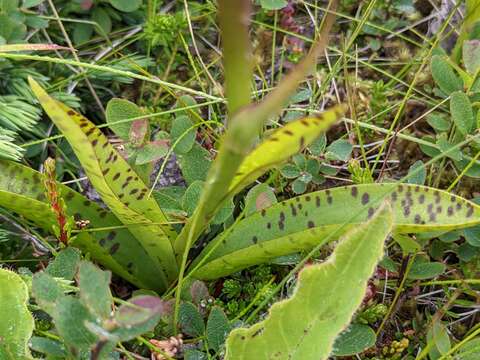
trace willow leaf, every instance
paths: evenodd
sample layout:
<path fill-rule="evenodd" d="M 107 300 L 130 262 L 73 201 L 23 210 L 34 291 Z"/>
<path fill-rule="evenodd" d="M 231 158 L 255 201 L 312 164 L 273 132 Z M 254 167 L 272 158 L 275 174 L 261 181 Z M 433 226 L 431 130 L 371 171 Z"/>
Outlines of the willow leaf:
<path fill-rule="evenodd" d="M 31 355 L 28 346 L 28 342 L 32 334 L 34 326 L 34 321 L 32 316 L 27 307 L 28 297 L 28 290 L 26 285 L 23 281 L 20 276 L 13 272 L 5 269 L 0 269 L 0 358 L 6 360 L 30 359 Z"/>
<path fill-rule="evenodd" d="M 100 130 L 87 119 L 73 110 L 51 98 L 33 79 L 29 78 L 30 86 L 48 115 L 70 143 L 93 185 L 104 201 L 121 222 L 127 225 L 143 223 L 144 226 L 133 226 L 129 227 L 130 232 L 136 237 L 149 254 L 157 263 L 159 271 L 159 275 L 163 280 L 165 287 L 177 278 L 177 266 L 171 243 L 176 234 L 169 225 L 149 225 L 149 223 L 167 222 L 167 219 L 153 198 L 147 197 L 148 189 L 141 179 L 110 143 Z"/>
<path fill-rule="evenodd" d="M 397 232 L 409 233 L 452 230 L 474 226 L 480 223 L 480 206 L 444 191 L 418 185 L 385 183 L 383 184 L 368 184 L 334 188 L 303 195 L 274 205 L 242 220 L 224 236 L 220 235 L 208 245 L 192 265 L 196 267 L 202 259 L 204 263 L 195 272 L 194 276 L 203 279 L 217 278 L 282 255 L 314 247 L 339 230 L 344 231 L 366 221 L 373 214 L 381 199 L 389 199 L 394 213 L 394 227 Z"/>
<path fill-rule="evenodd" d="M 78 233 L 71 244 L 90 254 L 94 259 L 120 276 L 140 287 L 158 290 L 162 289 L 157 276 L 157 268 L 154 262 L 127 229 L 121 228 L 102 231 L 87 231 Z M 0 206 L 15 212 L 30 220 L 47 231 L 51 231 L 56 221 L 45 198 L 42 180 L 42 174 L 28 167 L 12 162 L 0 160 Z M 90 220 L 89 228 L 97 228 L 122 226 L 122 224 L 112 213 L 86 198 L 68 187 L 58 183 L 57 187 L 67 206 L 67 214 L 78 220 Z"/>
<path fill-rule="evenodd" d="M 326 262 L 304 268 L 299 274 L 297 287 L 291 298 L 274 304 L 265 320 L 248 328 L 235 329 L 227 339 L 227 347 L 226 360 L 247 359 L 296 359 L 301 360 L 315 359 L 326 360 L 332 351 L 335 338 L 347 327 L 354 313 L 362 302 L 369 277 L 373 274 L 376 265 L 383 255 L 383 244 L 392 227 L 392 214 L 389 207 L 385 206 L 368 222 L 345 235 L 330 258 Z"/>
<path fill-rule="evenodd" d="M 240 166 L 238 171 L 230 186 L 230 192 L 237 192 L 260 176 L 266 171 L 272 167 L 285 161 L 290 157 L 303 150 L 305 146 L 313 142 L 321 133 L 326 131 L 329 127 L 343 115 L 343 106 L 336 106 L 315 117 L 307 117 L 288 123 L 283 127 L 276 130 L 249 154 L 244 160 Z"/>

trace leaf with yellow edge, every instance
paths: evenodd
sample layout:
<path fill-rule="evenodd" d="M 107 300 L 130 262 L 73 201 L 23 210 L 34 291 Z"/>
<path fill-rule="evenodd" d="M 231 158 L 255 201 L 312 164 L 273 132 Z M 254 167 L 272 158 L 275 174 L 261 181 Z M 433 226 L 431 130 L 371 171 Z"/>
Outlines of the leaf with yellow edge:
<path fill-rule="evenodd" d="M 332 108 L 316 116 L 307 117 L 291 122 L 276 130 L 250 153 L 241 164 L 230 186 L 229 191 L 236 193 L 274 166 L 287 160 L 288 158 L 301 151 L 309 144 L 315 140 L 319 135 L 327 130 L 335 122 L 344 115 L 344 107 L 341 105 Z"/>
<path fill-rule="evenodd" d="M 160 275 L 166 288 L 177 277 L 177 265 L 171 243 L 176 236 L 175 231 L 168 225 L 149 225 L 149 223 L 167 222 L 167 219 L 154 199 L 147 196 L 148 189 L 141 179 L 110 143 L 106 137 L 92 122 L 73 110 L 50 97 L 40 85 L 33 79 L 29 78 L 30 86 L 44 109 L 69 142 L 93 185 L 113 213 L 126 225 L 144 223 L 144 226 L 133 226 L 129 227 L 130 232 L 136 237 L 148 253 L 157 263 Z"/>
<path fill-rule="evenodd" d="M 380 208 L 370 221 L 358 227 L 344 236 L 329 259 L 322 263 L 306 267 L 299 274 L 297 287 L 291 298 L 277 303 L 272 306 L 266 319 L 247 329 L 243 328 L 233 330 L 227 340 L 226 360 L 254 359 L 258 360 L 277 359 L 306 360 L 326 360 L 332 351 L 335 338 L 347 327 L 354 313 L 361 303 L 365 293 L 367 283 L 383 253 L 384 242 L 392 228 L 392 211 L 388 205 Z"/>

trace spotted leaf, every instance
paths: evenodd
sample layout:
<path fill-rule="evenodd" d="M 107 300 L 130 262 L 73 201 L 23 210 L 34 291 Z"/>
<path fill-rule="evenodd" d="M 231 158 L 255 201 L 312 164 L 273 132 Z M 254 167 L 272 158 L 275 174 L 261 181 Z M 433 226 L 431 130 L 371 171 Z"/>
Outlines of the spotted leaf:
<path fill-rule="evenodd" d="M 161 290 L 161 285 L 156 274 L 157 270 L 155 263 L 148 255 L 137 240 L 124 228 L 111 229 L 111 227 L 121 227 L 122 224 L 112 213 L 64 185 L 58 183 L 57 186 L 67 206 L 67 215 L 72 216 L 77 220 L 88 220 L 90 223 L 86 230 L 76 235 L 71 244 L 90 254 L 94 259 L 120 276 L 140 287 Z M 0 206 L 15 212 L 23 216 L 48 231 L 52 231 L 52 227 L 56 222 L 55 218 L 45 197 L 42 181 L 42 174 L 32 169 L 13 162 L 0 160 Z M 108 228 L 103 231 L 88 231 L 97 228 Z"/>
<path fill-rule="evenodd" d="M 336 121 L 343 115 L 343 106 L 337 106 L 321 114 L 317 117 L 307 117 L 291 122 L 276 130 L 250 153 L 244 160 L 240 166 L 230 186 L 230 192 L 237 192 L 260 176 L 274 166 L 282 163 L 295 154 L 301 151 L 308 145 L 314 141 L 320 134 L 324 132 Z"/>
<path fill-rule="evenodd" d="M 315 359 L 326 360 L 332 351 L 335 338 L 347 327 L 354 313 L 361 303 L 364 296 L 368 280 L 374 271 L 376 265 L 383 255 L 383 245 L 392 228 L 392 214 L 389 206 L 383 206 L 369 222 L 346 234 L 341 240 L 331 257 L 325 262 L 304 268 L 299 274 L 297 287 L 291 298 L 277 303 L 272 306 L 266 319 L 247 329 L 243 328 L 233 330 L 227 340 L 226 360 L 247 359 L 281 359 L 304 360 Z"/>
<path fill-rule="evenodd" d="M 480 223 L 480 206 L 455 195 L 439 190 L 418 185 L 385 183 L 359 185 L 335 188 L 303 195 L 277 204 L 254 214 L 242 220 L 224 236 L 220 235 L 209 244 L 193 264 L 195 271 L 194 276 L 201 279 L 213 279 L 233 273 L 249 266 L 265 262 L 276 257 L 311 248 L 323 242 L 337 238 L 343 232 L 364 222 L 372 216 L 382 199 L 388 199 L 392 207 L 394 218 L 394 228 L 396 232 L 407 233 L 438 231 L 446 231 L 474 226 Z M 197 266 L 201 261 L 204 266 Z M 330 237 L 333 233 L 338 235 Z"/>
<path fill-rule="evenodd" d="M 161 225 L 157 223 L 166 223 L 167 219 L 153 198 L 147 196 L 148 189 L 141 179 L 110 143 L 100 130 L 90 121 L 75 111 L 53 99 L 31 78 L 29 78 L 30 86 L 44 109 L 69 142 L 93 185 L 104 201 L 121 222 L 129 226 L 129 230 L 139 241 L 151 257 L 157 262 L 159 273 L 165 287 L 177 278 L 177 266 L 171 242 L 177 235 L 169 225 Z"/>

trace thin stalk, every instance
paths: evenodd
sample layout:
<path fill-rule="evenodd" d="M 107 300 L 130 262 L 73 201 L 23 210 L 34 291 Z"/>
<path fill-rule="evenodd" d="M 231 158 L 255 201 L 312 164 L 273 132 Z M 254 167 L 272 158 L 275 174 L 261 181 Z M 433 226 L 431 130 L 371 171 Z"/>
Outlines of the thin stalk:
<path fill-rule="evenodd" d="M 251 80 L 253 76 L 253 62 L 248 31 L 248 24 L 250 12 L 250 0 L 218 0 L 219 15 L 223 52 L 223 58 L 225 82 L 228 110 L 229 114 L 231 115 L 251 102 Z"/>
<path fill-rule="evenodd" d="M 117 69 L 105 66 L 65 59 L 51 58 L 53 57 L 34 55 L 19 54 L 5 53 L 0 53 L 0 58 L 7 58 L 17 60 L 28 60 L 39 61 L 76 66 L 99 71 L 110 73 L 133 78 L 156 84 L 165 88 L 166 89 L 172 89 L 181 91 L 208 99 L 224 102 L 224 99 L 195 90 L 161 80 L 155 77 L 150 77 L 132 72 Z"/>

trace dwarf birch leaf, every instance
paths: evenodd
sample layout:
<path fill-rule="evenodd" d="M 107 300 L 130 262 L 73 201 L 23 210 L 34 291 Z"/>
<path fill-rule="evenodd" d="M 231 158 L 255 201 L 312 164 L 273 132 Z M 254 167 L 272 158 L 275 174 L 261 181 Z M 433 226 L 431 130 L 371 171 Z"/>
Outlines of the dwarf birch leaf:
<path fill-rule="evenodd" d="M 189 302 L 185 302 L 180 305 L 179 314 L 179 322 L 183 332 L 191 336 L 198 337 L 204 335 L 205 327 L 202 317 L 199 312 L 196 306 Z"/>
<path fill-rule="evenodd" d="M 169 146 L 167 140 L 155 140 L 147 143 L 136 151 L 136 155 L 135 162 L 136 165 L 143 165 L 160 159 L 165 156 L 168 152 Z"/>
<path fill-rule="evenodd" d="M 326 149 L 325 157 L 330 160 L 342 161 L 346 161 L 350 158 L 353 148 L 353 146 L 347 141 L 349 140 L 339 139 L 330 144 Z"/>
<path fill-rule="evenodd" d="M 264 8 L 266 10 L 277 10 L 287 6 L 288 2 L 285 0 L 260 0 L 260 3 L 263 9 Z"/>
<path fill-rule="evenodd" d="M 54 312 L 50 314 L 53 318 L 56 329 L 66 344 L 73 348 L 83 351 L 90 349 L 92 345 L 98 341 L 97 336 L 90 332 L 86 326 L 86 322 L 95 323 L 95 318 L 80 301 L 80 300 L 71 296 L 63 296 L 57 302 Z"/>
<path fill-rule="evenodd" d="M 438 262 L 419 261 L 415 261 L 408 275 L 408 278 L 414 280 L 423 280 L 433 278 L 438 276 L 442 274 L 446 269 L 445 264 Z"/>
<path fill-rule="evenodd" d="M 250 189 L 246 196 L 245 201 L 245 215 L 247 216 L 267 208 L 276 203 L 277 201 L 275 194 L 272 188 L 267 185 L 262 183 L 257 185 Z"/>
<path fill-rule="evenodd" d="M 424 164 L 421 160 L 417 160 L 409 169 L 409 174 L 416 172 L 415 175 L 410 176 L 408 179 L 408 183 L 413 184 L 423 185 L 425 183 L 426 175 L 426 169 Z"/>
<path fill-rule="evenodd" d="M 194 143 L 190 151 L 186 154 L 178 155 L 178 162 L 185 180 L 189 185 L 198 180 L 205 181 L 208 172 L 210 167 L 211 162 L 209 158 L 211 154 L 205 149 L 198 144 Z"/>
<path fill-rule="evenodd" d="M 32 284 L 32 293 L 36 301 L 42 308 L 44 310 L 51 315 L 54 313 L 56 304 L 64 295 L 64 291 L 57 282 L 52 276 L 45 272 L 38 272 L 33 275 Z"/>
<path fill-rule="evenodd" d="M 142 296 L 136 296 L 128 300 L 128 303 L 121 305 L 114 314 L 114 320 L 119 326 L 112 333 L 122 341 L 126 341 L 153 330 L 168 307 L 168 303 L 155 296 L 144 295 Z"/>
<path fill-rule="evenodd" d="M 451 347 L 450 339 L 447 330 L 443 324 L 439 321 L 434 321 L 432 325 L 427 334 L 427 344 L 431 345 L 429 353 L 429 356 L 431 360 L 438 359 L 448 352 Z"/>
<path fill-rule="evenodd" d="M 47 267 L 46 271 L 50 276 L 56 277 L 63 278 L 67 280 L 73 280 L 75 274 L 77 269 L 77 266 L 80 261 L 81 256 L 79 250 L 73 247 L 69 247 L 59 252 L 55 258 Z"/>
<path fill-rule="evenodd" d="M 394 230 L 400 233 L 416 233 L 436 231 L 446 231 L 474 226 L 480 223 L 480 207 L 472 202 L 444 191 L 417 185 L 388 183 L 368 184 L 334 188 L 307 194 L 279 203 L 245 218 L 237 223 L 225 236 L 220 236 L 211 241 L 192 264 L 193 268 L 201 261 L 207 261 L 193 273 L 199 279 L 212 279 L 230 274 L 252 265 L 266 262 L 276 257 L 312 248 L 329 239 L 329 235 L 336 233 L 339 229 L 343 232 L 364 222 L 373 215 L 381 199 L 390 199 L 394 217 Z"/>
<path fill-rule="evenodd" d="M 428 124 L 438 132 L 445 132 L 449 130 L 450 126 L 450 122 L 443 117 L 437 114 L 431 114 L 426 117 L 426 119 Z"/>
<path fill-rule="evenodd" d="M 180 154 L 184 154 L 190 151 L 194 145 L 196 134 L 196 128 L 193 127 L 193 123 L 187 115 L 183 115 L 177 117 L 173 122 L 171 130 L 171 138 L 172 147 L 176 142 L 176 146 L 174 148 L 175 153 Z"/>
<path fill-rule="evenodd" d="M 243 328 L 233 330 L 227 340 L 226 360 L 245 359 L 271 359 L 275 357 L 285 359 L 320 360 L 327 359 L 332 351 L 335 339 L 348 325 L 354 313 L 362 301 L 368 280 L 383 255 L 383 244 L 392 227 L 392 213 L 390 207 L 386 206 L 381 208 L 370 221 L 345 235 L 330 258 L 323 263 L 305 267 L 299 274 L 297 287 L 291 298 L 277 303 L 272 306 L 266 319 L 247 329 Z"/>
<path fill-rule="evenodd" d="M 132 12 L 136 10 L 142 5 L 142 1 L 140 0 L 110 0 L 110 4 L 115 8 L 123 12 Z"/>
<path fill-rule="evenodd" d="M 31 358 L 30 352 L 28 348 L 28 342 L 32 334 L 34 327 L 34 320 L 27 307 L 28 297 L 28 290 L 26 285 L 23 281 L 20 276 L 13 272 L 5 269 L 0 269 L 0 358 L 14 360 Z"/>
<path fill-rule="evenodd" d="M 462 160 L 463 156 L 463 155 L 460 149 L 458 148 L 452 150 L 452 146 L 453 148 L 455 146 L 449 142 L 447 138 L 447 133 L 442 133 L 438 138 L 436 143 L 441 152 L 446 153 L 448 154 L 446 156 L 457 162 Z"/>
<path fill-rule="evenodd" d="M 300 119 L 289 123 L 281 128 L 276 130 L 250 153 L 243 161 L 230 185 L 229 190 L 232 194 L 237 192 L 260 176 L 272 167 L 285 161 L 290 157 L 302 150 L 330 127 L 336 121 L 343 115 L 343 107 L 337 106 L 321 114 L 317 117 L 309 117 Z"/>
<path fill-rule="evenodd" d="M 230 325 L 228 320 L 225 314 L 221 308 L 217 306 L 213 306 L 211 310 L 210 314 L 207 321 L 206 332 L 209 348 L 214 350 L 214 351 L 218 352 L 225 341 L 226 337 L 230 331 Z"/>
<path fill-rule="evenodd" d="M 64 345 L 57 341 L 53 340 L 47 338 L 34 336 L 30 341 L 30 345 L 31 349 L 37 352 L 47 355 L 51 356 L 52 359 L 68 359 L 68 353 Z"/>
<path fill-rule="evenodd" d="M 336 338 L 334 348 L 333 355 L 338 356 L 352 356 L 358 353 L 360 353 L 371 347 L 375 345 L 376 340 L 376 336 L 374 331 L 369 326 L 361 324 L 351 324 L 347 329 L 340 334 L 338 338 Z"/>
<path fill-rule="evenodd" d="M 128 141 L 132 125 L 132 121 L 127 121 L 130 119 L 138 118 L 144 115 L 141 109 L 135 104 L 125 99 L 113 98 L 108 103 L 106 109 L 106 121 L 110 128 L 114 131 L 116 135 L 123 139 L 124 141 Z"/>
<path fill-rule="evenodd" d="M 86 261 L 82 261 L 79 267 L 79 276 L 80 299 L 93 315 L 100 319 L 108 319 L 112 311 L 113 301 L 112 295 L 109 288 L 111 277 L 111 273 L 107 271 L 103 271 L 90 262 Z"/>

